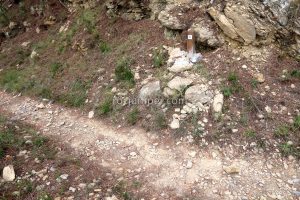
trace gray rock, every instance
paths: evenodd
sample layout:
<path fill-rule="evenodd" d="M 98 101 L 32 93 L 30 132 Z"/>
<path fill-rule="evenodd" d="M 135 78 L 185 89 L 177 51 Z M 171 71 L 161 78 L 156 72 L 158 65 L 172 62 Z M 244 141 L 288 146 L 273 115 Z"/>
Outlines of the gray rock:
<path fill-rule="evenodd" d="M 225 15 L 221 13 L 213 8 L 210 8 L 208 11 L 209 13 L 213 18 L 226 35 L 232 39 L 234 39 L 245 43 L 248 44 L 252 42 L 256 39 L 256 30 L 254 25 L 252 21 L 246 17 L 242 15 L 242 14 L 238 9 L 237 7 L 233 6 L 226 6 L 225 11 Z"/>
<path fill-rule="evenodd" d="M 188 57 L 181 57 L 177 59 L 176 59 L 174 63 L 171 67 L 168 68 L 169 71 L 176 73 L 181 72 L 192 69 L 193 68 L 193 64 L 190 62 Z"/>
<path fill-rule="evenodd" d="M 208 8 L 208 12 L 213 19 L 215 20 L 219 27 L 223 30 L 224 34 L 231 38 L 232 39 L 238 39 L 239 37 L 234 26 L 225 15 L 221 13 L 214 8 L 210 8 L 209 10 Z"/>
<path fill-rule="evenodd" d="M 158 16 L 158 19 L 161 24 L 165 27 L 174 30 L 183 30 L 187 28 L 188 26 L 187 24 L 182 21 L 178 18 L 178 13 L 176 12 L 170 12 L 175 8 L 177 8 L 173 5 L 168 5 L 165 10 L 161 11 Z"/>
<path fill-rule="evenodd" d="M 223 105 L 224 101 L 224 97 L 223 94 L 217 94 L 214 98 L 213 103 L 213 107 L 214 117 L 217 118 L 219 117 L 222 112 Z"/>
<path fill-rule="evenodd" d="M 191 30 L 192 28 L 194 32 L 196 37 L 197 42 L 198 42 L 201 44 L 212 47 L 217 47 L 222 45 L 223 41 L 219 35 L 217 34 L 215 30 L 212 26 L 212 22 L 208 20 L 206 20 L 202 18 L 197 18 L 193 24 L 192 23 Z"/>
<path fill-rule="evenodd" d="M 148 99 L 154 98 L 158 97 L 161 93 L 161 90 L 160 81 L 154 81 L 149 83 L 148 83 L 141 88 L 140 92 L 139 97 L 142 101 L 146 101 Z"/>
<path fill-rule="evenodd" d="M 290 6 L 292 1 L 288 0 L 263 0 L 263 2 L 271 11 L 272 12 L 279 23 L 284 26 L 287 25 L 288 21 L 288 18 Z"/>
<path fill-rule="evenodd" d="M 197 105 L 199 103 L 203 104 L 207 103 L 211 101 L 213 97 L 213 93 L 210 91 L 206 85 L 200 84 L 202 85 L 195 85 L 188 88 L 185 93 L 185 99 L 193 104 Z"/>
<path fill-rule="evenodd" d="M 3 173 L 2 175 L 4 180 L 8 182 L 14 181 L 15 177 L 15 173 L 13 165 L 7 165 L 9 166 L 5 166 L 3 169 Z"/>
<path fill-rule="evenodd" d="M 177 76 L 174 78 L 167 84 L 169 88 L 174 90 L 181 91 L 182 91 L 187 87 L 193 83 L 193 80 L 188 78 L 184 78 Z"/>
<path fill-rule="evenodd" d="M 225 11 L 225 16 L 232 20 L 237 34 L 243 39 L 246 44 L 248 44 L 252 42 L 256 39 L 256 30 L 254 25 L 252 21 L 246 17 L 239 11 L 237 7 L 233 6 L 232 7 L 226 6 Z"/>
<path fill-rule="evenodd" d="M 179 93 L 177 91 L 168 87 L 165 87 L 163 91 L 163 96 L 167 98 L 173 97 L 177 95 Z"/>

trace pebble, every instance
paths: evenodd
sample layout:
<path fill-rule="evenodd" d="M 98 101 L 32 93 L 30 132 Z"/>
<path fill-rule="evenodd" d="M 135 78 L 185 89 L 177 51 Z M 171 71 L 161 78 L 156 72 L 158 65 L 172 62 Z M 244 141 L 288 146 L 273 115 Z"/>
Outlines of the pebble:
<path fill-rule="evenodd" d="M 187 161 L 186 166 L 187 169 L 191 169 L 193 165 L 192 161 L 188 160 L 190 161 Z"/>
<path fill-rule="evenodd" d="M 94 117 L 94 111 L 90 111 L 88 114 L 88 118 L 90 119 Z"/>
<path fill-rule="evenodd" d="M 68 179 L 69 174 L 68 176 L 68 174 L 64 174 L 60 175 L 60 178 L 64 180 Z"/>

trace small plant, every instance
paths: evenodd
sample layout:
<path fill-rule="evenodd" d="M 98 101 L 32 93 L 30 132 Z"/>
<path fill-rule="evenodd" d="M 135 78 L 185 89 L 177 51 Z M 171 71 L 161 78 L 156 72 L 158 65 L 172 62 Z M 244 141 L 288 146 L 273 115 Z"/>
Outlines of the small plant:
<path fill-rule="evenodd" d="M 275 136 L 280 137 L 285 137 L 289 136 L 290 132 L 290 130 L 289 126 L 285 125 L 280 125 L 275 131 Z"/>
<path fill-rule="evenodd" d="M 17 185 L 18 189 L 22 191 L 22 193 L 28 194 L 32 192 L 33 192 L 34 188 L 33 187 L 33 183 L 29 180 L 23 179 L 25 180 L 21 180 L 17 182 Z"/>
<path fill-rule="evenodd" d="M 131 63 L 129 59 L 121 59 L 117 64 L 116 69 L 115 67 L 115 72 L 116 80 L 119 81 L 123 81 L 134 84 L 135 83 L 134 78 L 134 76 L 130 68 L 130 63 Z"/>
<path fill-rule="evenodd" d="M 291 144 L 288 142 L 281 144 L 280 147 L 280 151 L 284 156 L 288 156 L 291 155 L 299 157 L 300 155 L 300 154 L 299 150 L 296 149 L 293 144 Z"/>
<path fill-rule="evenodd" d="M 53 200 L 53 198 L 47 193 L 43 192 L 38 196 L 37 200 Z"/>
<path fill-rule="evenodd" d="M 225 98 L 226 96 L 227 98 L 231 96 L 233 93 L 233 89 L 230 87 L 223 87 L 222 92 Z"/>
<path fill-rule="evenodd" d="M 96 31 L 95 27 L 96 25 L 96 21 L 97 17 L 95 12 L 91 10 L 87 9 L 85 9 L 81 14 L 79 21 L 86 27 L 88 32 L 91 34 L 92 34 Z"/>
<path fill-rule="evenodd" d="M 227 78 L 228 81 L 234 84 L 238 82 L 238 74 L 237 76 L 236 72 L 230 72 Z"/>
<path fill-rule="evenodd" d="M 139 112 L 138 108 L 134 108 L 133 110 L 128 113 L 127 118 L 128 123 L 132 125 L 136 124 L 137 121 L 139 117 Z"/>
<path fill-rule="evenodd" d="M 69 106 L 74 107 L 79 107 L 83 105 L 84 104 L 87 97 L 87 90 L 90 86 L 91 85 L 87 83 L 78 79 L 72 84 L 68 92 L 60 97 L 59 96 L 59 101 Z"/>
<path fill-rule="evenodd" d="M 154 53 L 153 58 L 153 64 L 155 68 L 158 68 L 164 65 L 166 61 L 165 62 L 166 58 L 162 48 L 158 49 L 155 49 L 153 55 Z"/>
<path fill-rule="evenodd" d="M 300 70 L 292 70 L 290 73 L 291 76 L 295 78 L 299 78 L 300 80 Z"/>
<path fill-rule="evenodd" d="M 293 128 L 297 130 L 298 129 L 300 129 L 300 115 L 299 115 L 295 117 L 293 125 Z"/>
<path fill-rule="evenodd" d="M 256 79 L 252 79 L 251 81 L 251 85 L 253 88 L 257 88 L 259 83 Z"/>
<path fill-rule="evenodd" d="M 249 138 L 255 138 L 256 136 L 256 132 L 253 130 L 246 130 L 244 133 L 245 136 Z"/>
<path fill-rule="evenodd" d="M 154 124 L 155 128 L 159 129 L 163 129 L 167 127 L 167 121 L 164 113 L 159 111 L 155 113 L 154 120 Z"/>
<path fill-rule="evenodd" d="M 113 95 L 109 93 L 107 93 L 103 101 L 96 109 L 96 113 L 99 115 L 107 115 L 109 113 L 113 110 Z"/>
<path fill-rule="evenodd" d="M 100 41 L 99 46 L 100 51 L 103 53 L 107 53 L 111 51 L 111 49 L 108 44 L 104 41 Z"/>
<path fill-rule="evenodd" d="M 46 145 L 44 144 L 49 140 L 46 138 L 41 136 L 37 136 L 34 140 L 33 143 L 34 147 L 38 148 L 44 146 L 42 145 Z"/>
<path fill-rule="evenodd" d="M 7 10 L 5 9 L 3 5 L 0 5 L 0 27 L 4 27 L 8 25 L 9 23 L 9 19 L 7 14 Z"/>
<path fill-rule="evenodd" d="M 19 93 L 22 89 L 21 78 L 21 72 L 17 70 L 12 69 L 10 70 L 4 71 L 1 75 L 0 80 L 0 84 L 9 92 L 13 92 L 18 91 Z"/>
<path fill-rule="evenodd" d="M 63 70 L 63 66 L 62 64 L 58 62 L 53 62 L 55 63 L 52 63 L 50 67 L 50 72 L 53 79 L 57 74 Z"/>

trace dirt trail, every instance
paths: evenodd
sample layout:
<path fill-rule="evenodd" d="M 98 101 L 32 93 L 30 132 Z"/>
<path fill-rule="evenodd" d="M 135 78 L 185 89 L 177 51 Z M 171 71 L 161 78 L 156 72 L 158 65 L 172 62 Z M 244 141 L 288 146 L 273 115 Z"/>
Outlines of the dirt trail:
<path fill-rule="evenodd" d="M 293 192 L 300 188 L 292 182 L 300 177 L 299 161 L 283 159 L 278 152 L 266 155 L 257 150 L 249 151 L 241 151 L 243 146 L 233 146 L 229 145 L 221 148 L 217 145 L 209 143 L 206 148 L 200 148 L 184 139 L 172 142 L 165 140 L 154 133 L 149 133 L 137 128 L 121 128 L 111 127 L 98 120 L 88 119 L 87 114 L 77 110 L 64 108 L 57 105 L 44 103 L 45 107 L 39 106 L 42 102 L 25 97 L 17 97 L 0 91 L 0 111 L 9 115 L 14 119 L 21 120 L 38 127 L 41 133 L 56 137 L 63 143 L 68 143 L 77 152 L 81 154 L 83 159 L 88 159 L 103 167 L 109 167 L 115 174 L 128 180 L 139 179 L 143 181 L 141 190 L 146 191 L 152 198 L 163 199 L 171 199 L 187 197 L 197 197 L 203 199 L 297 199 Z M 224 171 L 224 167 L 234 165 L 241 172 L 237 174 L 228 174 Z"/>

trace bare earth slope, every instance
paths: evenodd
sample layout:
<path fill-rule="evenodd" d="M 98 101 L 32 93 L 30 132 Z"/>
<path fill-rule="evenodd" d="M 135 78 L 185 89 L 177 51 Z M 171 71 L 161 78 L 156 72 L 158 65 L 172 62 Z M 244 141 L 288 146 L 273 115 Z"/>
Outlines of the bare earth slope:
<path fill-rule="evenodd" d="M 0 91 L 0 112 L 5 113 L 13 118 L 34 125 L 45 135 L 55 137 L 63 143 L 67 143 L 84 159 L 89 159 L 99 166 L 109 167 L 115 174 L 127 180 L 138 180 L 142 182 L 141 193 L 145 194 L 145 199 L 155 198 L 160 199 L 181 199 L 185 197 L 191 197 L 202 199 L 298 199 L 293 193 L 300 186 L 294 183 L 300 174 L 299 162 L 295 160 L 289 160 L 281 157 L 279 153 L 274 153 L 266 155 L 257 151 L 251 152 L 236 151 L 244 147 L 227 146 L 222 148 L 210 143 L 206 149 L 197 149 L 187 141 L 177 142 L 165 141 L 162 136 L 155 135 L 155 133 L 147 133 L 140 129 L 116 129 L 98 120 L 88 119 L 87 115 L 77 110 L 64 108 L 56 105 L 44 103 L 45 107 L 41 106 L 41 102 L 25 97 L 17 97 Z M 226 172 L 240 172 L 235 174 Z"/>

